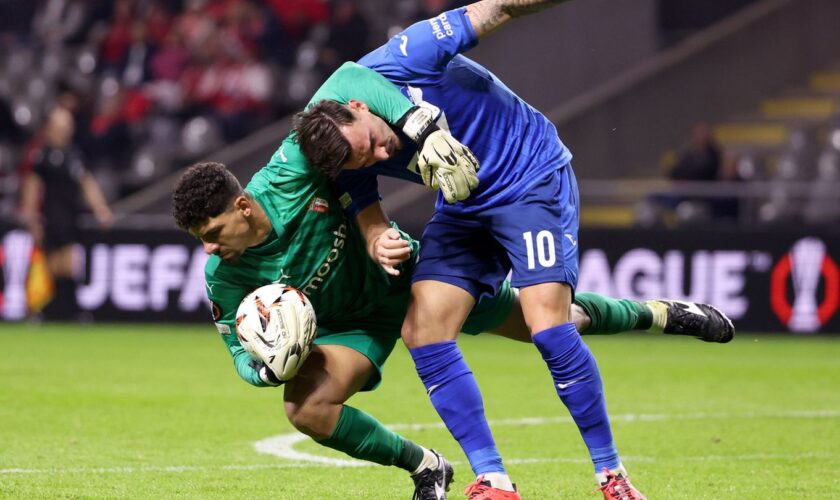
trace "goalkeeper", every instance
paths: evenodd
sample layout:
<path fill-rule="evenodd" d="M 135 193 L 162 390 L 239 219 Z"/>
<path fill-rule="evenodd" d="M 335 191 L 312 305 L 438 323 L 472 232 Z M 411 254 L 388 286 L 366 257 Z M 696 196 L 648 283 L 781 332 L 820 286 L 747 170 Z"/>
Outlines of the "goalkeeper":
<path fill-rule="evenodd" d="M 396 465 L 412 473 L 418 498 L 442 498 L 439 493 L 451 480 L 451 469 L 439 455 L 391 432 L 370 415 L 343 403 L 358 391 L 374 389 L 380 383 L 382 366 L 396 343 L 408 304 L 414 257 L 395 267 L 403 272 L 394 277 L 369 258 L 364 236 L 346 216 L 330 179 L 309 167 L 292 135 L 285 139 L 265 167 L 256 173 L 244 191 L 234 176 L 221 164 L 203 163 L 189 168 L 174 187 L 172 210 L 178 225 L 200 239 L 210 256 L 206 265 L 206 284 L 216 326 L 241 378 L 255 386 L 279 385 L 280 381 L 262 364 L 251 359 L 236 340 L 234 318 L 240 300 L 255 287 L 280 280 L 306 292 L 318 316 L 319 331 L 311 354 L 297 375 L 285 384 L 284 400 L 287 415 L 294 426 L 320 443 L 356 458 L 386 465 Z M 655 314 L 650 306 L 641 303 L 579 293 L 573 310 L 580 331 L 588 334 L 650 328 L 704 336 L 704 331 L 681 328 L 678 318 Z M 377 74 L 352 63 L 341 68 L 324 85 L 312 100 L 333 99 L 348 102 L 348 94 L 367 103 L 373 111 L 393 125 L 403 121 L 406 113 L 417 112 L 397 89 Z M 489 331 L 528 342 L 530 338 L 514 291 L 505 282 L 494 295 L 478 304 L 463 327 L 466 333 Z M 419 245 L 404 233 L 400 233 L 416 257 Z"/>

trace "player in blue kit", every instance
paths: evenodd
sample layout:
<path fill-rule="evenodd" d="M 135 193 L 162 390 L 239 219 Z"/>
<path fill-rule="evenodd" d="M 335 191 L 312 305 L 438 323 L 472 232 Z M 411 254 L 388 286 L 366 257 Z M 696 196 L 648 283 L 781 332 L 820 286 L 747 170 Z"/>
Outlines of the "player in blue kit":
<path fill-rule="evenodd" d="M 413 25 L 358 61 L 393 82 L 416 104 L 429 110 L 431 118 L 471 149 L 477 159 L 478 184 L 445 187 L 446 199 L 439 194 L 435 213 L 422 235 L 420 256 L 413 275 L 412 300 L 401 333 L 434 406 L 463 449 L 478 479 L 466 491 L 473 499 L 511 499 L 520 498 L 506 472 L 485 417 L 482 398 L 473 375 L 454 340 L 468 314 L 479 298 L 492 295 L 511 269 L 513 285 L 519 288 L 525 322 L 550 372 L 555 389 L 576 422 L 593 461 L 597 478 L 606 499 L 639 499 L 644 497 L 630 484 L 613 440 L 597 363 L 575 329 L 570 310 L 578 272 L 578 192 L 569 150 L 560 140 L 552 123 L 511 91 L 488 70 L 460 54 L 513 18 L 563 2 L 484 0 Z M 333 102 L 318 103 L 297 118 L 296 129 L 301 147 L 314 166 L 337 178 L 345 204 L 361 207 L 356 217 L 368 241 L 369 254 L 387 270 L 409 256 L 407 246 L 390 226 L 378 203 L 376 174 L 389 175 L 418 181 L 404 166 L 413 165 L 411 149 L 394 147 L 408 142 L 372 114 L 362 101 L 350 101 L 345 107 Z"/>

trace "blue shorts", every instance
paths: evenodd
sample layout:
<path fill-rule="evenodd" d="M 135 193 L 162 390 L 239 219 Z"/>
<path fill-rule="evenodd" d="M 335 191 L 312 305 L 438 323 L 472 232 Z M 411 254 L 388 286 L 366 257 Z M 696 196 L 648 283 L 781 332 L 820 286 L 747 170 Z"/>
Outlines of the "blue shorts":
<path fill-rule="evenodd" d="M 468 291 L 477 300 L 483 297 L 491 297 L 512 269 L 511 285 L 520 288 L 547 282 L 562 282 L 576 288 L 578 273 L 578 248 L 579 198 L 577 184 L 571 165 L 567 164 L 536 182 L 531 189 L 519 199 L 504 206 L 492 207 L 475 214 L 436 213 L 426 227 L 422 236 L 419 259 L 411 281 L 434 280 L 449 283 Z"/>

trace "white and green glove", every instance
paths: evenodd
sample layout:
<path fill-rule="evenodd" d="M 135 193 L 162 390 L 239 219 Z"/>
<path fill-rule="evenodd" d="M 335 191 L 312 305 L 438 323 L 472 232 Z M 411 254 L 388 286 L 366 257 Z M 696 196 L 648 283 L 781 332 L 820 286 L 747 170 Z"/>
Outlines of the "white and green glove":
<path fill-rule="evenodd" d="M 478 186 L 479 181 L 477 175 L 479 163 L 469 148 L 458 141 L 446 131 L 439 128 L 434 120 L 434 111 L 424 106 L 415 106 L 405 114 L 397 124 L 408 137 L 418 144 L 418 168 L 424 184 L 434 190 L 440 189 L 449 204 L 468 198 L 472 189 Z"/>

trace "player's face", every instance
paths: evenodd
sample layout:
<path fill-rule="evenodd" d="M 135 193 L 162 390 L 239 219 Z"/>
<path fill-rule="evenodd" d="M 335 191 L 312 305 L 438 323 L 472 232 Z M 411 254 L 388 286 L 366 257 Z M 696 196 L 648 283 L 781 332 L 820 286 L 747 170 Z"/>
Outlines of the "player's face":
<path fill-rule="evenodd" d="M 226 262 L 237 262 L 242 254 L 248 247 L 252 237 L 252 227 L 243 208 L 235 202 L 226 211 L 214 217 L 210 217 L 206 222 L 191 228 L 189 232 L 202 241 L 205 252 L 211 255 L 217 255 Z"/>
<path fill-rule="evenodd" d="M 351 146 L 351 153 L 349 158 L 343 165 L 343 169 L 356 169 L 368 167 L 380 161 L 389 159 L 400 149 L 401 145 L 399 138 L 386 122 L 369 110 L 365 104 L 359 101 L 352 100 L 347 104 L 356 119 L 353 123 L 339 127 L 342 134 Z"/>

